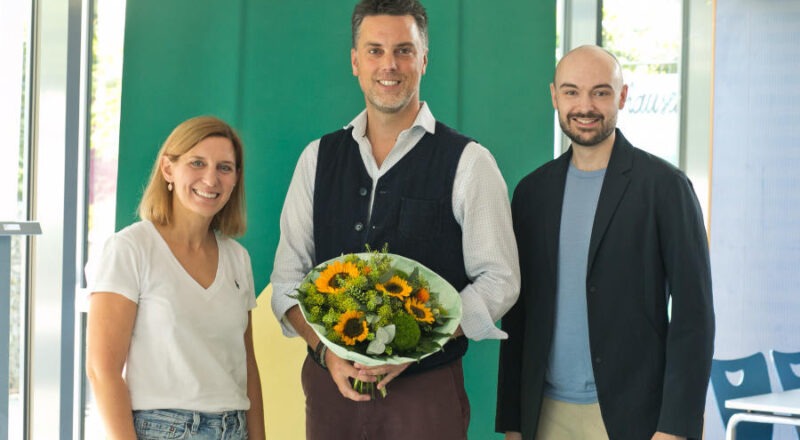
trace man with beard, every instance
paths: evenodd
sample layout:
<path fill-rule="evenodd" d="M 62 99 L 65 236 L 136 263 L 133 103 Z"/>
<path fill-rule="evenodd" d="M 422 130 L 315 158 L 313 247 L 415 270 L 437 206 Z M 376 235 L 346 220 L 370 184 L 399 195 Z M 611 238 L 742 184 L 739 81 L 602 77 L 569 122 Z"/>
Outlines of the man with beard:
<path fill-rule="evenodd" d="M 582 46 L 566 54 L 557 65 L 550 93 L 563 131 L 572 141 L 570 150 L 527 176 L 517 185 L 512 202 L 513 223 L 519 250 L 522 282 L 520 298 L 501 324 L 510 337 L 501 343 L 496 429 L 509 439 L 566 440 L 574 439 L 655 440 L 700 438 L 713 348 L 714 321 L 708 248 L 700 207 L 688 178 L 672 165 L 632 146 L 616 128 L 617 112 L 624 107 L 627 91 L 619 64 L 612 54 L 596 46 Z"/>
<path fill-rule="evenodd" d="M 464 386 L 461 359 L 467 348 L 467 339 L 500 339 L 507 336 L 493 324 L 515 303 L 519 288 L 519 270 L 506 185 L 491 154 L 484 147 L 435 120 L 427 104 L 419 100 L 420 82 L 427 67 L 428 52 L 427 15 L 417 0 L 363 0 L 356 5 L 352 18 L 353 45 L 350 54 L 353 75 L 357 77 L 365 98 L 366 109 L 344 128 L 311 143 L 299 158 L 281 216 L 281 233 L 272 276 L 273 289 L 272 307 L 287 336 L 301 335 L 310 349 L 301 373 L 306 400 L 306 432 L 308 440 L 395 439 L 435 440 L 466 439 L 470 410 Z M 386 243 L 390 252 L 414 259 L 439 274 L 459 291 L 463 306 L 461 325 L 444 350 L 413 364 L 370 367 L 345 361 L 326 349 L 301 315 L 293 294 L 306 273 L 320 263 L 346 253 L 382 248 Z M 371 400 L 369 394 L 360 394 L 351 387 L 350 378 L 377 383 L 378 389 L 390 385 L 388 397 Z"/>

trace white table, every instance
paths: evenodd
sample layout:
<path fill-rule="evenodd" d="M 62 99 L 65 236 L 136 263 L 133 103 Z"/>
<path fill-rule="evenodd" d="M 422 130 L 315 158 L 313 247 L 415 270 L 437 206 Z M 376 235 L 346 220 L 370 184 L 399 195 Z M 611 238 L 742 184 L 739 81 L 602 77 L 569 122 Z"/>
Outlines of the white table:
<path fill-rule="evenodd" d="M 800 389 L 788 390 L 790 391 L 777 392 L 740 398 L 725 400 L 725 408 L 747 411 L 733 414 L 729 420 L 726 431 L 726 440 L 735 440 L 736 426 L 741 422 L 750 422 L 776 424 L 784 424 L 800 426 Z"/>

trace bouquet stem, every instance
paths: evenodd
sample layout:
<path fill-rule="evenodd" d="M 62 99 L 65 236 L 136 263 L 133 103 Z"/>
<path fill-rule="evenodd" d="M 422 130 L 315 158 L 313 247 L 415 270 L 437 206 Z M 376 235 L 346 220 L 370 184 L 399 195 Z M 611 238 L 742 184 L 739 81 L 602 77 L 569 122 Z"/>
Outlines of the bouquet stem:
<path fill-rule="evenodd" d="M 388 393 L 386 387 L 379 389 L 377 388 L 377 384 L 383 379 L 384 375 L 376 376 L 376 382 L 367 382 L 356 379 L 353 379 L 353 388 L 357 391 L 362 394 L 369 394 L 373 399 L 377 397 L 378 392 L 382 398 L 386 397 Z"/>

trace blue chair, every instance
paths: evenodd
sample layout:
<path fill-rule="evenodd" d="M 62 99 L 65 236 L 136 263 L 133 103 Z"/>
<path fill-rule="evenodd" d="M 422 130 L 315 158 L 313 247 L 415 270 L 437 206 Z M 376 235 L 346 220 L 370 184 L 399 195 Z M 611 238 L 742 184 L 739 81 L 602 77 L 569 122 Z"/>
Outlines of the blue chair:
<path fill-rule="evenodd" d="M 771 389 L 765 356 L 760 352 L 744 358 L 729 360 L 712 359 L 711 382 L 725 428 L 731 416 L 740 411 L 725 408 L 725 401 L 731 399 L 769 393 Z M 737 427 L 737 440 L 771 440 L 773 429 L 771 424 L 754 423 L 742 422 Z"/>
<path fill-rule="evenodd" d="M 783 390 L 790 390 L 800 388 L 800 352 L 789 353 L 771 350 L 771 356 L 777 372 Z M 800 437 L 800 426 L 795 427 L 799 439 Z"/>
<path fill-rule="evenodd" d="M 783 390 L 788 390 L 800 388 L 800 352 L 789 353 L 771 350 L 771 355 Z"/>

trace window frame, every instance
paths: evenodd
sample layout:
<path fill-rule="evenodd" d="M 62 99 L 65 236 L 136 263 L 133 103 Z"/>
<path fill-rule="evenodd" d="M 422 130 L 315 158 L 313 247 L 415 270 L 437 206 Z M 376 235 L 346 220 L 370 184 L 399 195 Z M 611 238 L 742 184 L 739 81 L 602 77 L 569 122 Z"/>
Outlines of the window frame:
<path fill-rule="evenodd" d="M 703 211 L 706 228 L 709 224 L 711 147 L 712 142 L 713 48 L 713 18 L 717 0 L 682 0 L 682 38 L 680 68 L 681 72 L 680 85 L 681 94 L 679 122 L 679 132 L 678 165 L 692 181 Z M 557 38 L 556 61 L 570 49 L 586 44 L 602 45 L 602 0 L 557 0 Z M 570 141 L 561 131 L 554 111 L 554 158 L 569 149 Z"/>

